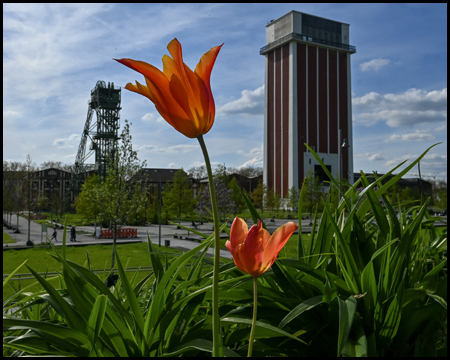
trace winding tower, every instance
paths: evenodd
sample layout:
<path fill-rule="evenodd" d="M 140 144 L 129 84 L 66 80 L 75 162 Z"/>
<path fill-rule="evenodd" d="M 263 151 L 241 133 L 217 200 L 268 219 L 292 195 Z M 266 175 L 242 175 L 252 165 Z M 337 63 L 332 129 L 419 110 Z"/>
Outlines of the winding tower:
<path fill-rule="evenodd" d="M 121 96 L 121 87 L 114 87 L 114 83 L 108 83 L 108 85 L 103 81 L 97 81 L 96 85 L 91 91 L 91 98 L 88 103 L 88 108 L 87 117 L 76 157 L 75 164 L 74 175 L 72 179 L 73 197 L 79 193 L 81 179 L 86 170 L 86 160 L 95 152 L 95 170 L 101 181 L 105 179 L 107 168 L 107 162 L 109 157 L 114 157 L 117 147 L 120 112 Z M 90 143 L 89 149 L 86 153 L 86 148 L 89 137 Z M 92 121 L 94 113 L 96 114 L 96 121 Z"/>

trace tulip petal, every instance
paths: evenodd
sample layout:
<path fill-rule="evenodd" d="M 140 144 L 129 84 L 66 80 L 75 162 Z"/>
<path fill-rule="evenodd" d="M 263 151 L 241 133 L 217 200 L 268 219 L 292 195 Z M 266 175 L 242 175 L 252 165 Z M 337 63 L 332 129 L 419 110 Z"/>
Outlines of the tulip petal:
<path fill-rule="evenodd" d="M 177 116 L 187 118 L 185 112 L 181 111 L 179 104 L 177 104 L 171 96 L 166 95 L 170 93 L 169 86 L 169 81 L 161 71 L 155 67 L 142 61 L 137 61 L 130 59 L 115 59 L 119 62 L 144 75 L 146 80 L 147 86 L 151 96 L 149 94 L 145 88 L 137 82 L 136 87 L 131 84 L 126 86 L 127 89 L 137 92 L 149 98 L 154 103 L 156 107 L 164 109 L 165 113 L 171 112 L 176 114 Z M 172 125 L 173 125 L 173 121 L 167 121 Z"/>
<path fill-rule="evenodd" d="M 180 121 L 185 121 L 187 115 L 174 98 L 170 94 L 169 85 L 168 81 L 162 86 L 158 86 L 151 78 L 145 77 L 146 82 L 148 90 L 152 96 L 150 99 L 155 105 L 157 109 L 165 120 L 169 122 L 173 127 L 178 119 L 183 119 Z M 168 115 L 172 118 L 167 118 Z"/>
<path fill-rule="evenodd" d="M 163 73 L 157 68 L 145 62 L 141 61 L 134 60 L 126 58 L 121 59 L 113 59 L 124 65 L 140 73 L 146 77 L 150 78 L 155 83 L 159 86 L 163 86 L 167 87 L 169 86 L 164 84 L 167 82 L 167 77 L 165 82 L 161 77 L 165 77 Z"/>
<path fill-rule="evenodd" d="M 275 260 L 279 252 L 284 246 L 287 242 L 292 234 L 298 227 L 294 222 L 288 222 L 277 229 L 268 240 L 264 247 L 264 257 L 263 262 L 267 264 L 270 263 L 270 267 Z"/>
<path fill-rule="evenodd" d="M 223 44 L 222 45 L 214 47 L 204 54 L 195 68 L 195 72 L 201 80 L 204 87 L 204 92 L 207 96 L 205 95 L 201 97 L 204 114 L 209 114 L 209 118 L 204 120 L 206 120 L 204 129 L 205 133 L 209 131 L 213 124 L 215 116 L 215 104 L 210 85 L 210 78 L 213 67 L 218 54 Z M 202 86 L 199 84 L 200 91 L 202 91 Z M 205 99 L 208 99 L 208 103 L 206 103 Z"/>
<path fill-rule="evenodd" d="M 204 54 L 197 65 L 195 69 L 195 73 L 201 78 L 206 85 L 209 91 L 210 89 L 210 77 L 215 61 L 220 50 L 223 45 L 214 47 Z"/>
<path fill-rule="evenodd" d="M 267 242 L 270 235 L 267 230 L 262 228 L 262 224 L 259 220 L 257 225 L 253 225 L 249 231 L 243 245 L 238 249 L 237 253 L 239 262 L 244 263 L 246 268 L 247 272 L 254 276 L 258 276 L 261 274 L 260 270 L 264 265 L 263 261 L 264 253 L 264 248 L 263 244 Z"/>
<path fill-rule="evenodd" d="M 175 101 L 176 101 L 186 114 L 187 118 L 192 119 L 194 118 L 192 112 L 188 95 L 185 88 L 176 74 L 173 74 L 170 80 L 169 85 L 170 92 Z"/>
<path fill-rule="evenodd" d="M 246 238 L 249 231 L 248 230 L 248 226 L 246 222 L 242 219 L 238 217 L 236 217 L 232 224 L 232 226 L 230 232 L 230 241 L 229 239 L 230 247 L 232 250 L 229 251 L 232 253 L 233 257 L 234 256 L 234 252 L 237 247 L 243 244 Z"/>
<path fill-rule="evenodd" d="M 170 64 L 169 57 L 164 57 L 163 60 L 164 66 L 166 66 L 166 60 L 168 63 L 168 67 L 169 65 L 171 70 L 178 76 L 190 99 L 194 100 L 198 94 L 195 94 L 191 81 L 193 73 L 191 69 L 184 64 L 182 56 L 182 49 L 181 45 L 177 39 L 175 38 L 168 44 L 167 48 L 172 56 L 174 64 Z"/>
<path fill-rule="evenodd" d="M 167 78 L 170 79 L 170 88 L 173 96 L 188 115 L 188 118 L 194 121 L 194 125 L 197 129 L 197 134 L 203 134 L 209 131 L 213 123 L 214 117 L 211 118 L 210 109 L 215 107 L 211 105 L 210 98 L 213 96 L 206 90 L 203 82 L 188 66 L 183 63 L 181 44 L 175 39 L 168 44 L 168 49 L 171 54 L 173 59 L 166 55 L 163 57 L 164 73 Z"/>
<path fill-rule="evenodd" d="M 125 87 L 127 90 L 132 91 L 147 97 L 148 98 L 153 102 L 152 97 L 153 99 L 153 97 L 149 90 L 146 86 L 142 85 L 137 81 L 136 80 L 136 85 L 135 85 L 131 83 L 127 83 Z"/>

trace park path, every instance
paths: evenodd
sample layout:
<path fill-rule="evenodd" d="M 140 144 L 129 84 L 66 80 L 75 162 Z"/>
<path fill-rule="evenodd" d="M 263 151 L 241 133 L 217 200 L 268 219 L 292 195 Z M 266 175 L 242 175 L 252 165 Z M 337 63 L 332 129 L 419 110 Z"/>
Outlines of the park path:
<path fill-rule="evenodd" d="M 199 245 L 199 242 L 194 240 L 186 240 L 186 237 L 199 240 L 202 238 L 190 231 L 179 228 L 175 225 L 161 225 L 161 236 L 160 236 L 158 223 L 146 226 L 131 226 L 137 229 L 137 238 L 125 239 L 118 239 L 119 244 L 135 242 L 146 242 L 149 234 L 152 243 L 163 246 L 168 245 L 171 247 L 185 251 L 188 251 Z M 93 236 L 94 230 L 94 226 L 77 226 L 77 232 L 76 242 L 70 242 L 70 228 L 67 228 L 66 235 L 66 246 L 84 246 L 88 245 L 101 244 L 105 245 L 112 244 L 112 239 L 97 239 Z M 16 244 L 3 244 L 4 248 L 21 247 L 25 247 L 28 239 L 28 220 L 19 216 L 19 229 L 20 233 L 14 233 L 12 229 L 6 229 L 4 226 L 4 231 L 16 241 Z M 32 221 L 30 223 L 30 239 L 35 245 L 45 242 L 46 237 L 50 238 L 53 231 L 52 227 L 48 227 L 46 232 L 42 232 L 42 225 Z M 289 220 L 276 219 L 272 222 L 266 219 L 266 226 L 271 234 L 280 226 Z M 201 232 L 208 235 L 212 234 L 213 230 L 211 223 L 197 224 L 197 231 Z M 52 242 L 57 246 L 62 246 L 63 229 L 57 229 L 57 242 Z M 310 232 L 309 220 L 302 220 L 302 227 L 304 232 Z M 221 249 L 221 257 L 232 259 L 231 255 L 227 250 Z M 17 215 L 12 215 L 11 223 L 14 229 L 17 223 Z M 181 222 L 181 225 L 192 228 L 192 222 Z M 213 247 L 207 251 L 207 256 L 213 256 Z M 294 221 L 298 224 L 298 220 Z M 174 235 L 178 236 L 175 239 Z M 170 246 L 167 242 L 170 242 Z"/>

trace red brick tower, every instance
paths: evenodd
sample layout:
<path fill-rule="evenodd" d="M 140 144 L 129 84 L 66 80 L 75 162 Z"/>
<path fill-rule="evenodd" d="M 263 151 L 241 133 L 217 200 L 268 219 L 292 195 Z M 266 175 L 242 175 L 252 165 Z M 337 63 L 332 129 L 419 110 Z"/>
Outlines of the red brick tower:
<path fill-rule="evenodd" d="M 350 55 L 356 52 L 356 47 L 349 45 L 349 25 L 295 11 L 292 11 L 276 20 L 272 20 L 266 27 L 266 46 L 260 50 L 260 54 L 266 56 L 265 97 L 264 168 L 264 182 L 284 198 L 288 198 L 288 189 L 293 186 L 300 187 L 308 170 L 313 169 L 321 180 L 326 180 L 326 176 L 316 160 L 303 144 L 306 143 L 316 151 L 335 177 L 353 182 L 353 166 Z"/>

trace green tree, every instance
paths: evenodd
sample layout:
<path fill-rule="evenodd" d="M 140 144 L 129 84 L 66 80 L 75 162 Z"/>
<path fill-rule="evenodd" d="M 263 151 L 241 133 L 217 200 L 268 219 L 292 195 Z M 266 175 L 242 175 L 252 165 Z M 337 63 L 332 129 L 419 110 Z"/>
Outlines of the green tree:
<path fill-rule="evenodd" d="M 19 211 L 22 210 L 23 204 L 23 196 L 22 192 L 23 182 L 27 180 L 25 179 L 26 173 L 26 169 L 25 165 L 19 162 L 13 162 L 3 161 L 3 212 L 9 216 L 9 223 L 11 223 L 11 217 L 13 213 L 19 214 Z"/>
<path fill-rule="evenodd" d="M 191 174 L 194 179 L 202 179 L 207 177 L 207 172 L 206 167 L 205 165 L 202 165 L 198 166 L 194 166 L 189 169 L 188 168 L 188 173 Z"/>
<path fill-rule="evenodd" d="M 231 199 L 233 200 L 236 205 L 236 213 L 232 215 L 236 216 L 237 212 L 241 212 L 247 209 L 247 207 L 244 199 L 241 193 L 241 187 L 239 183 L 235 177 L 233 177 L 231 181 L 228 184 L 228 188 L 232 191 L 230 195 Z"/>
<path fill-rule="evenodd" d="M 292 210 L 292 211 L 296 211 L 298 205 L 299 197 L 299 192 L 296 186 L 293 186 L 289 189 L 288 194 L 288 200 L 287 204 L 288 208 Z"/>
<path fill-rule="evenodd" d="M 312 170 L 311 170 L 306 173 L 303 183 L 302 187 L 305 187 L 303 197 L 302 209 L 309 214 L 309 218 L 311 219 L 313 213 L 316 208 L 319 209 L 323 205 L 323 201 L 324 195 L 322 191 L 322 187 L 320 183 L 319 179 Z"/>
<path fill-rule="evenodd" d="M 330 184 L 329 190 L 328 192 L 328 196 L 331 196 L 330 202 L 332 211 L 335 211 L 338 207 L 340 198 L 339 197 L 339 191 L 337 187 L 333 184 Z"/>
<path fill-rule="evenodd" d="M 277 214 L 280 208 L 283 204 L 283 200 L 280 195 L 275 191 L 272 189 L 266 189 L 265 199 L 266 207 L 270 212 L 272 217 L 274 217 L 276 212 Z"/>
<path fill-rule="evenodd" d="M 75 198 L 75 202 L 73 206 L 76 210 L 77 214 L 84 218 L 88 221 L 93 221 L 95 225 L 95 231 L 96 233 L 97 219 L 101 211 L 100 186 L 101 186 L 98 175 L 94 174 L 88 178 L 82 186 L 80 194 Z"/>
<path fill-rule="evenodd" d="M 31 212 L 37 202 L 36 198 L 36 194 L 33 190 L 33 180 L 35 176 L 36 166 L 31 157 L 28 153 L 24 168 L 26 174 L 21 183 L 22 187 L 22 191 L 23 209 L 28 211 L 28 234 L 27 245 L 32 245 L 30 236 L 31 226 Z"/>
<path fill-rule="evenodd" d="M 274 190 L 273 192 L 273 188 L 266 188 L 265 201 L 265 205 L 268 210 L 271 214 L 272 218 L 274 217 L 274 211 L 276 200 L 276 196 Z"/>
<path fill-rule="evenodd" d="M 225 165 L 226 164 L 218 164 L 214 172 L 213 176 L 218 179 L 225 183 L 225 185 L 228 185 L 228 182 L 227 169 Z"/>
<path fill-rule="evenodd" d="M 145 166 L 145 160 L 142 164 L 138 159 L 137 152 L 132 149 L 132 137 L 130 133 L 130 125 L 126 119 L 125 124 L 120 137 L 121 142 L 113 156 L 109 156 L 107 164 L 107 173 L 105 178 L 99 189 L 98 194 L 102 210 L 104 220 L 110 221 L 113 232 L 112 269 L 114 267 L 115 259 L 115 253 L 118 230 L 126 223 L 130 224 L 136 221 L 139 214 L 145 206 L 145 197 L 141 196 L 143 190 L 143 184 L 139 182 L 130 183 L 130 179 Z"/>
<path fill-rule="evenodd" d="M 182 212 L 186 215 L 190 215 L 194 210 L 194 201 L 189 179 L 186 173 L 181 169 L 175 173 L 172 186 L 167 188 L 164 192 L 164 196 L 163 198 L 164 204 L 168 209 L 168 210 L 176 215 L 178 219 L 181 219 Z"/>
<path fill-rule="evenodd" d="M 225 182 L 218 178 L 214 178 L 214 184 L 220 218 L 225 221 L 227 214 L 237 214 L 237 207 L 232 197 L 232 191 L 225 184 Z M 210 204 L 210 196 L 209 183 L 204 187 L 202 187 L 199 193 L 197 204 L 195 209 L 198 214 L 202 217 L 207 214 L 211 213 Z"/>
<path fill-rule="evenodd" d="M 447 209 L 447 183 L 446 181 L 441 179 L 437 179 L 432 181 L 432 197 L 433 203 L 436 208 L 440 210 L 444 210 Z"/>
<path fill-rule="evenodd" d="M 255 189 L 251 192 L 250 196 L 256 208 L 257 208 L 261 209 L 261 213 L 263 217 L 264 212 L 266 199 L 267 189 L 267 185 L 260 181 Z"/>

